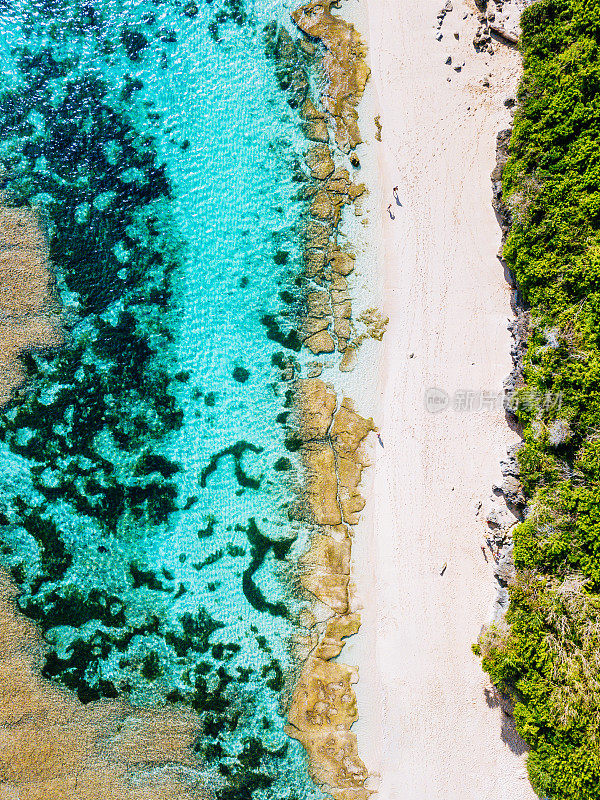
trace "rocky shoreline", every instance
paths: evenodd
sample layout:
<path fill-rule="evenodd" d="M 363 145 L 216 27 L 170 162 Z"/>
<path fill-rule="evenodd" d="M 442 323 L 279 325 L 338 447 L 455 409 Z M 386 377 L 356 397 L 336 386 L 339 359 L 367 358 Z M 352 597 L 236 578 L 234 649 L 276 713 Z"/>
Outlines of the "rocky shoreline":
<path fill-rule="evenodd" d="M 508 326 L 512 338 L 511 349 L 512 368 L 504 382 L 504 408 L 508 425 L 518 433 L 521 440 L 507 449 L 506 457 L 499 462 L 503 479 L 501 483 L 493 486 L 493 504 L 486 517 L 495 554 L 496 566 L 494 572 L 496 583 L 496 596 L 493 607 L 492 624 L 502 627 L 509 604 L 508 587 L 516 577 L 514 558 L 513 528 L 528 516 L 528 509 L 522 486 L 518 454 L 523 445 L 523 432 L 517 416 L 518 403 L 528 403 L 528 398 L 519 393 L 525 386 L 524 371 L 528 341 L 531 334 L 531 316 L 530 311 L 519 289 L 514 275 L 502 257 L 503 250 L 513 223 L 513 211 L 503 200 L 503 172 L 509 158 L 510 140 L 514 129 L 512 125 L 499 131 L 496 140 L 496 164 L 491 174 L 492 190 L 492 203 L 502 234 L 498 257 L 504 269 L 507 282 L 511 289 L 511 306 L 515 316 Z M 485 11 L 488 25 L 495 32 L 510 43 L 518 44 L 521 13 L 535 0 L 517 0 L 511 7 L 510 0 L 505 6 L 500 1 L 487 3 Z M 510 97 L 510 107 L 514 108 L 516 101 Z"/>
<path fill-rule="evenodd" d="M 365 800 L 371 793 L 365 786 L 369 773 L 358 755 L 357 740 L 351 728 L 359 716 L 353 686 L 358 679 L 358 669 L 336 661 L 344 646 L 344 639 L 360 630 L 360 615 L 352 610 L 351 557 L 353 530 L 366 503 L 358 488 L 367 459 L 362 444 L 370 432 L 376 430 L 372 419 L 364 419 L 354 409 L 352 401 L 319 378 L 324 365 L 319 361 L 309 364 L 309 377 L 295 379 L 290 436 L 300 455 L 304 470 L 303 486 L 296 506 L 289 514 L 311 526 L 310 544 L 299 563 L 299 581 L 309 605 L 301 618 L 305 633 L 294 643 L 295 657 L 302 665 L 287 712 L 287 734 L 301 742 L 308 753 L 310 776 L 338 799 Z M 348 277 L 354 269 L 355 256 L 337 242 L 344 206 L 354 206 L 356 214 L 361 214 L 357 202 L 367 188 L 353 178 L 361 164 L 354 150 L 361 141 L 357 109 L 369 76 L 364 45 L 353 25 L 330 13 L 334 2 L 311 3 L 294 11 L 291 16 L 304 37 L 297 44 L 286 30 L 272 25 L 267 31 L 267 48 L 276 60 L 279 84 L 288 94 L 288 102 L 298 108 L 305 136 L 316 142 L 304 156 L 308 177 L 301 190 L 309 208 L 303 234 L 304 272 L 300 280 L 304 300 L 298 328 L 303 345 L 315 356 L 339 352 L 339 370 L 353 370 L 361 341 L 367 336 L 381 340 L 387 323 L 374 308 L 358 317 L 365 330 L 357 334 Z M 325 85 L 317 104 L 311 99 L 309 77 L 302 64 L 306 54 L 314 55 L 318 46 Z M 328 145 L 330 128 L 338 153 Z"/>
<path fill-rule="evenodd" d="M 522 443 L 518 443 L 508 448 L 506 457 L 499 462 L 503 479 L 501 483 L 493 486 L 492 500 L 485 517 L 489 532 L 487 540 L 496 562 L 494 573 L 496 584 L 496 595 L 493 608 L 492 623 L 501 624 L 509 604 L 508 584 L 515 578 L 515 567 L 513 557 L 514 547 L 512 529 L 524 518 L 525 504 L 520 478 L 520 471 L 517 455 Z M 506 279 L 512 289 L 511 304 L 515 317 L 508 326 L 512 339 L 511 352 L 512 368 L 503 385 L 504 395 L 504 407 L 508 423 L 521 434 L 515 413 L 515 393 L 524 386 L 523 372 L 529 325 L 529 316 L 513 276 L 502 257 L 502 251 L 512 223 L 511 210 L 502 200 L 502 175 L 509 156 L 509 147 L 512 131 L 511 127 L 498 132 L 496 140 L 496 164 L 491 175 L 493 197 L 492 204 L 502 231 L 502 238 L 498 257 L 505 271 Z"/>
<path fill-rule="evenodd" d="M 301 560 L 300 583 L 312 601 L 302 620 L 306 633 L 296 644 L 296 655 L 304 664 L 294 690 L 288 714 L 287 732 L 303 744 L 309 754 L 309 769 L 314 780 L 329 787 L 336 798 L 367 798 L 370 793 L 364 786 L 369 773 L 358 755 L 356 735 L 350 730 L 358 715 L 353 685 L 358 679 L 357 669 L 333 660 L 342 652 L 345 638 L 356 633 L 360 626 L 360 615 L 352 611 L 351 554 L 353 531 L 366 502 L 358 490 L 362 472 L 367 463 L 362 444 L 369 432 L 375 429 L 372 419 L 364 419 L 354 411 L 351 401 L 347 398 L 340 399 L 332 388 L 317 378 L 298 381 L 296 400 L 298 419 L 298 433 L 302 441 L 301 453 L 305 471 L 304 493 L 297 513 L 313 526 L 310 545 Z"/>

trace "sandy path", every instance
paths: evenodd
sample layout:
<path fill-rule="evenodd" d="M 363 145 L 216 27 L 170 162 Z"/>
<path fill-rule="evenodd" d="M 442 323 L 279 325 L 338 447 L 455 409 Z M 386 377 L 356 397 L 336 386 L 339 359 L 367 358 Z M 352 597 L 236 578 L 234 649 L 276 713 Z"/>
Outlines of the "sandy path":
<path fill-rule="evenodd" d="M 480 548 L 486 528 L 475 516 L 476 502 L 489 496 L 492 482 L 500 480 L 499 461 L 514 438 L 498 404 L 492 411 L 427 413 L 424 402 L 424 389 L 437 385 L 452 395 L 456 390 L 499 391 L 510 368 L 509 291 L 496 255 L 501 236 L 491 205 L 490 173 L 495 161 L 495 134 L 510 118 L 502 102 L 514 89 L 519 67 L 517 54 L 502 47 L 494 56 L 476 54 L 471 43 L 477 25 L 474 17 L 462 18 L 476 9 L 456 0 L 442 27 L 443 41 L 437 42 L 433 28 L 441 0 L 368 0 L 370 57 L 383 126 L 382 144 L 373 143 L 373 125 L 363 133 L 378 150 L 383 195 L 380 212 L 383 222 L 386 278 L 385 310 L 391 321 L 384 342 L 378 419 L 385 445 L 372 472 L 373 487 L 354 552 L 357 593 L 364 604 L 362 632 L 349 643 L 343 659 L 360 665 L 359 704 L 361 719 L 357 726 L 362 756 L 369 767 L 381 776 L 379 789 L 382 800 L 522 800 L 535 797 L 526 778 L 523 750 L 499 709 L 486 703 L 486 679 L 469 647 L 488 618 L 493 597 L 492 564 L 485 564 Z M 385 217 L 393 185 L 398 185 L 402 207 L 394 207 L 395 221 Z M 444 63 L 447 55 L 465 66 L 459 74 Z M 352 1 L 347 7 L 360 26 L 360 13 Z M 491 89 L 484 89 L 480 80 L 491 71 Z M 444 560 L 449 565 L 443 578 L 438 574 Z"/>

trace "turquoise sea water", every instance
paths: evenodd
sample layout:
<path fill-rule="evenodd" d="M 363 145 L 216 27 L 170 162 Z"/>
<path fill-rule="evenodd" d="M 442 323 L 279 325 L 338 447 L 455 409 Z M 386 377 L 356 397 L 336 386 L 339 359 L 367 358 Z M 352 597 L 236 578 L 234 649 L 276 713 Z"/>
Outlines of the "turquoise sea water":
<path fill-rule="evenodd" d="M 289 11 L 279 2 L 231 0 L 114 3 L 29 0 L 2 7 L 0 39 L 4 65 L 0 95 L 0 151 L 3 203 L 39 206 L 45 217 L 70 340 L 62 351 L 26 357 L 30 377 L 25 393 L 0 416 L 0 546 L 3 562 L 19 585 L 21 610 L 40 625 L 49 647 L 43 675 L 75 690 L 84 703 L 103 697 L 124 697 L 142 706 L 177 701 L 193 706 L 204 718 L 206 732 L 197 746 L 224 799 L 320 797 L 308 778 L 303 750 L 285 735 L 280 699 L 291 663 L 288 646 L 298 612 L 293 564 L 305 534 L 286 514 L 294 498 L 295 456 L 285 448 L 285 423 L 290 402 L 281 369 L 295 352 L 276 344 L 294 325 L 302 203 L 297 200 L 299 162 L 304 146 L 295 115 L 275 82 L 274 67 L 265 55 L 263 26 L 272 19 L 287 20 Z"/>

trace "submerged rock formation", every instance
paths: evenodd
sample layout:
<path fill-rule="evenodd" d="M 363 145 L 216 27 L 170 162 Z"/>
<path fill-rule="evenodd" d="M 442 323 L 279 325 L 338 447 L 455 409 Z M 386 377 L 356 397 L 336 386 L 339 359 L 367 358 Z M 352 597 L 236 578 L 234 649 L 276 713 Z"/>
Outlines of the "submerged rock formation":
<path fill-rule="evenodd" d="M 136 709 L 126 703 L 108 700 L 82 704 L 76 694 L 39 677 L 48 648 L 35 626 L 20 614 L 15 601 L 17 590 L 6 572 L 0 569 L 0 795 L 23 800 L 109 800 L 189 800 L 208 796 L 200 761 L 192 748 L 201 733 L 200 719 L 194 712 L 176 707 L 147 710 Z M 26 377 L 18 357 L 27 352 L 61 347 L 64 342 L 59 301 L 55 294 L 45 231 L 37 212 L 27 207 L 4 207 L 0 208 L 0 268 L 2 288 L 0 292 L 0 405 L 5 405 Z"/>
<path fill-rule="evenodd" d="M 366 191 L 365 184 L 354 182 L 347 168 L 336 163 L 336 157 L 329 145 L 327 121 L 333 126 L 335 144 L 345 154 L 350 153 L 361 141 L 357 123 L 356 107 L 362 96 L 369 73 L 365 60 L 365 49 L 354 27 L 329 12 L 330 6 L 310 4 L 291 14 L 297 26 L 307 38 L 295 42 L 285 28 L 273 23 L 265 28 L 267 53 L 276 61 L 276 73 L 280 86 L 287 92 L 289 105 L 298 109 L 302 128 L 309 139 L 318 143 L 310 146 L 305 155 L 306 175 L 301 195 L 308 203 L 308 212 L 303 234 L 304 260 L 304 292 L 306 307 L 300 327 L 300 340 L 315 355 L 337 352 L 344 354 L 340 366 L 343 371 L 353 368 L 360 337 L 356 336 L 352 318 L 352 301 L 346 277 L 354 270 L 354 255 L 341 248 L 338 242 L 338 231 L 344 207 L 354 204 Z M 322 54 L 321 66 L 328 79 L 327 89 L 318 99 L 324 110 L 317 108 L 311 99 L 308 78 L 305 66 L 307 55 L 303 45 L 312 44 L 314 40 L 320 41 Z M 361 165 L 354 153 L 349 161 L 355 169 Z"/>
<path fill-rule="evenodd" d="M 60 346 L 64 340 L 60 316 L 60 308 L 54 292 L 53 279 L 49 266 L 48 244 L 46 235 L 37 212 L 31 209 L 2 206 L 0 210 L 0 370 L 2 377 L 0 384 L 0 405 L 5 404 L 24 380 L 25 374 L 19 359 L 22 354 L 33 349 L 43 350 Z"/>
<path fill-rule="evenodd" d="M 335 4 L 335 0 L 317 0 L 301 7 L 292 13 L 293 20 L 303 32 L 323 45 L 324 51 L 322 65 L 327 81 L 327 85 L 320 99 L 334 128 L 335 140 L 342 151 L 348 153 L 362 141 L 360 136 L 357 107 L 363 94 L 370 72 L 365 60 L 366 52 L 364 44 L 354 26 L 341 18 L 333 15 L 330 10 Z"/>
<path fill-rule="evenodd" d="M 0 579 L 0 796 L 27 800 L 159 800 L 197 800 L 210 797 L 200 761 L 192 749 L 201 732 L 198 717 L 193 712 L 177 707 L 147 710 L 134 708 L 123 702 L 105 700 L 82 705 L 72 693 L 39 677 L 39 666 L 43 659 L 44 644 L 33 624 L 23 618 L 15 606 L 15 592 L 3 570 Z"/>

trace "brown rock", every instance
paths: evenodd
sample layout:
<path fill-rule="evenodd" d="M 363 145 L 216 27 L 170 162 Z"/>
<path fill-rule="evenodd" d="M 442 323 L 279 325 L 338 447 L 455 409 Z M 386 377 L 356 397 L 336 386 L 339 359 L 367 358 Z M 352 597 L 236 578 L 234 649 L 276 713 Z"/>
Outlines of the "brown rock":
<path fill-rule="evenodd" d="M 349 340 L 352 334 L 351 325 L 348 319 L 344 318 L 336 318 L 334 322 L 334 332 L 337 337 L 342 339 Z"/>
<path fill-rule="evenodd" d="M 360 482 L 362 471 L 362 465 L 353 458 L 348 458 L 340 456 L 337 460 L 338 499 L 342 508 L 342 514 L 345 522 L 350 525 L 354 525 L 358 524 L 359 516 L 365 505 L 365 501 L 358 491 L 357 488 Z"/>
<path fill-rule="evenodd" d="M 375 139 L 380 142 L 382 141 L 381 136 L 382 129 L 382 125 L 380 119 L 380 115 L 377 115 L 374 119 L 375 126 L 376 128 Z"/>
<path fill-rule="evenodd" d="M 352 346 L 347 346 L 344 352 L 344 355 L 340 362 L 339 367 L 340 372 L 348 372 L 353 371 L 357 363 L 358 355 L 356 347 Z"/>
<path fill-rule="evenodd" d="M 355 454 L 360 444 L 369 433 L 375 429 L 372 418 L 365 419 L 355 412 L 352 401 L 345 397 L 334 417 L 330 435 L 333 445 L 338 453 L 348 455 Z"/>
<path fill-rule="evenodd" d="M 335 343 L 332 337 L 327 331 L 323 330 L 323 331 L 316 333 L 308 338 L 304 342 L 305 346 L 309 348 L 313 354 L 317 355 L 323 353 L 330 353 L 335 351 Z"/>
<path fill-rule="evenodd" d="M 323 364 L 319 362 L 311 362 L 307 364 L 307 374 L 309 378 L 315 378 L 319 377 L 322 373 L 323 369 Z"/>
<path fill-rule="evenodd" d="M 306 471 L 304 495 L 315 523 L 321 525 L 339 525 L 342 521 L 341 511 L 337 499 L 337 485 L 335 455 L 331 446 L 324 444 L 315 444 L 314 446 L 302 448 L 302 456 Z"/>
<path fill-rule="evenodd" d="M 346 277 L 336 272 L 333 272 L 331 278 L 330 286 L 330 290 L 346 290 L 348 287 L 348 282 L 346 279 Z"/>
<path fill-rule="evenodd" d="M 350 524 L 354 525 L 358 524 L 360 518 L 360 514 L 363 510 L 366 504 L 365 500 L 357 491 L 340 500 L 343 515 L 345 520 Z"/>
<path fill-rule="evenodd" d="M 368 308 L 359 315 L 358 320 L 366 326 L 366 335 L 381 342 L 389 321 L 389 317 L 383 317 L 381 313 L 375 308 Z"/>
<path fill-rule="evenodd" d="M 350 300 L 346 300 L 333 306 L 333 313 L 336 318 L 343 318 L 350 319 L 352 316 L 352 308 Z"/>
<path fill-rule="evenodd" d="M 357 633 L 360 627 L 360 615 L 356 613 L 339 616 L 335 616 L 328 622 L 324 636 L 315 648 L 313 654 L 315 658 L 327 660 L 337 657 L 342 650 L 344 645 L 343 639 L 353 635 Z"/>
<path fill-rule="evenodd" d="M 306 121 L 325 120 L 325 115 L 319 110 L 315 106 L 310 99 L 306 99 L 300 108 L 300 115 L 302 119 Z"/>
<path fill-rule="evenodd" d="M 333 418 L 333 413 L 336 407 L 337 401 L 335 392 L 321 380 L 315 379 L 301 379 L 297 381 L 296 402 L 299 413 L 299 435 L 305 441 L 316 439 L 323 439 L 327 434 Z"/>
<path fill-rule="evenodd" d="M 292 16 L 298 27 L 312 38 L 320 41 L 326 50 L 322 62 L 327 81 L 327 86 L 321 97 L 321 103 L 332 119 L 335 129 L 336 143 L 345 152 L 350 152 L 361 140 L 357 122 L 357 114 L 356 107 L 362 96 L 370 72 L 365 60 L 366 52 L 359 35 L 351 24 L 340 18 L 331 14 L 332 0 L 315 0 L 293 11 Z"/>
<path fill-rule="evenodd" d="M 314 277 L 318 275 L 322 275 L 325 265 L 325 250 L 310 248 L 312 249 L 305 249 L 304 254 L 305 273 L 307 277 Z"/>
<path fill-rule="evenodd" d="M 344 614 L 348 612 L 348 592 L 349 576 L 338 574 L 332 574 L 316 570 L 301 575 L 300 581 L 305 590 L 309 592 L 321 602 L 328 606 L 336 613 Z"/>
<path fill-rule="evenodd" d="M 311 56 L 315 55 L 316 51 L 316 45 L 311 41 L 304 39 L 300 39 L 299 46 L 307 55 Z"/>
<path fill-rule="evenodd" d="M 306 138 L 314 141 L 326 143 L 329 139 L 329 133 L 327 125 L 324 120 L 315 120 L 302 123 L 302 129 Z"/>
<path fill-rule="evenodd" d="M 289 723 L 301 732 L 319 734 L 331 730 L 348 731 L 357 718 L 356 698 L 352 686 L 358 679 L 356 669 L 344 664 L 322 660 L 311 657 L 307 661 L 303 669 L 294 693 L 294 699 L 288 718 Z"/>
<path fill-rule="evenodd" d="M 351 296 L 347 288 L 332 288 L 330 292 L 331 300 L 333 306 L 337 306 L 343 303 L 345 303 L 351 300 Z"/>
<path fill-rule="evenodd" d="M 351 273 L 354 269 L 355 256 L 352 254 L 340 249 L 335 249 L 330 257 L 330 264 L 333 271 L 345 276 Z"/>
<path fill-rule="evenodd" d="M 361 620 L 359 613 L 353 613 L 340 617 L 336 617 L 328 622 L 325 635 L 330 638 L 334 638 L 340 640 L 356 634 L 360 628 Z"/>
<path fill-rule="evenodd" d="M 359 184 L 351 184 L 349 189 L 348 194 L 351 200 L 354 201 L 359 197 L 363 195 L 366 191 L 366 187 L 364 183 Z"/>
<path fill-rule="evenodd" d="M 337 657 L 343 649 L 345 643 L 335 639 L 323 638 L 311 651 L 315 658 L 318 658 L 326 661 Z"/>
<path fill-rule="evenodd" d="M 348 195 L 349 192 L 352 185 L 348 171 L 344 168 L 337 168 L 327 183 L 327 187 L 328 191 L 344 195 Z"/>
<path fill-rule="evenodd" d="M 324 180 L 328 178 L 334 171 L 334 163 L 328 146 L 324 144 L 314 145 L 306 154 L 305 160 L 313 178 Z"/>
<path fill-rule="evenodd" d="M 332 231 L 332 226 L 322 224 L 312 219 L 307 222 L 304 231 L 304 238 L 307 249 L 318 249 L 327 250 L 329 241 Z"/>
<path fill-rule="evenodd" d="M 307 751 L 309 758 L 309 769 L 316 783 L 329 787 L 336 787 L 327 790 L 335 800 L 368 800 L 373 792 L 363 787 L 369 773 L 358 755 L 356 735 L 350 731 L 344 730 L 329 731 L 321 734 L 299 731 L 289 725 L 286 729 L 288 735 L 299 740 Z"/>
<path fill-rule="evenodd" d="M 319 191 L 316 195 L 310 207 L 310 212 L 311 216 L 321 220 L 328 220 L 332 218 L 334 209 L 330 197 L 326 191 Z"/>
<path fill-rule="evenodd" d="M 350 573 L 351 539 L 347 533 L 340 538 L 327 535 L 321 531 L 312 535 L 309 548 L 299 560 L 304 572 L 313 572 L 317 571 L 348 576 Z"/>
<path fill-rule="evenodd" d="M 300 329 L 303 340 L 313 336 L 319 332 L 327 330 L 331 320 L 329 317 L 307 317 L 302 321 Z"/>
<path fill-rule="evenodd" d="M 313 317 L 321 317 L 331 315 L 331 310 L 329 293 L 325 291 L 316 291 L 308 293 L 306 300 L 307 304 L 307 315 Z"/>

